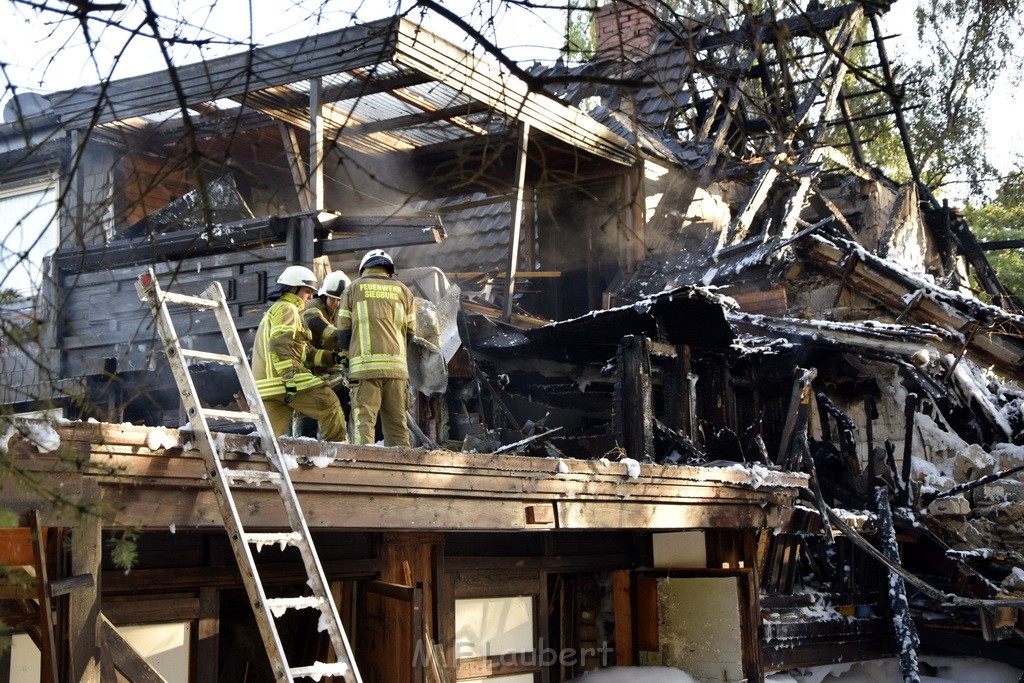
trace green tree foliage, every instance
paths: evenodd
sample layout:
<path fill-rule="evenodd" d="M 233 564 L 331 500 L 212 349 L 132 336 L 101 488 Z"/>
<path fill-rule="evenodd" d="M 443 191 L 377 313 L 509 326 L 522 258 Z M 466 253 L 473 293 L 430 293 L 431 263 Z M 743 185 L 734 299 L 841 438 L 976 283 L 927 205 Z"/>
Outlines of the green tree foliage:
<path fill-rule="evenodd" d="M 593 56 L 595 45 L 594 25 L 592 21 L 593 11 L 597 6 L 597 0 L 583 0 L 583 3 L 571 2 L 566 13 L 565 36 L 565 44 L 562 50 L 562 56 L 568 59 L 576 61 L 584 61 L 589 59 Z"/>
<path fill-rule="evenodd" d="M 996 241 L 1018 239 L 1024 239 L 1024 169 L 1018 169 L 1003 181 L 993 201 L 979 206 L 966 205 L 964 212 L 968 222 L 979 241 Z M 1024 295 L 1024 249 L 1017 248 L 987 252 L 989 261 L 1003 285 L 1019 297 Z"/>
<path fill-rule="evenodd" d="M 978 183 L 997 174 L 987 157 L 985 109 L 997 80 L 1007 69 L 1020 70 L 1021 62 L 1014 49 L 1024 32 L 1019 16 L 1024 7 L 1023 0 L 918 0 L 916 15 L 921 48 L 918 59 L 903 79 L 911 88 L 907 93 L 907 105 L 924 104 L 909 113 L 910 133 L 924 183 L 936 190 L 954 180 L 968 180 Z"/>

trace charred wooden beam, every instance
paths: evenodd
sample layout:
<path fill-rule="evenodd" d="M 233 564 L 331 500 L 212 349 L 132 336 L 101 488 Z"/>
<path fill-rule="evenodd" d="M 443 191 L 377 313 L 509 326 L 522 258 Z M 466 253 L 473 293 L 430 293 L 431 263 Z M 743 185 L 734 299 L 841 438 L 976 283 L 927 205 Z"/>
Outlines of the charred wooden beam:
<path fill-rule="evenodd" d="M 836 423 L 840 443 L 843 454 L 849 461 L 854 473 L 858 475 L 860 466 L 856 451 L 856 425 L 836 404 L 823 393 L 819 392 L 815 395 L 823 415 L 831 415 Z"/>
<path fill-rule="evenodd" d="M 817 37 L 827 30 L 833 28 L 862 6 L 858 3 L 850 3 L 842 6 L 799 15 L 787 18 L 774 25 L 765 26 L 766 37 L 774 40 L 776 36 L 795 37 Z M 697 49 L 701 51 L 710 50 L 728 45 L 744 42 L 749 39 L 749 29 L 740 29 L 733 31 L 710 35 L 697 42 Z"/>
<path fill-rule="evenodd" d="M 654 459 L 654 417 L 651 362 L 646 338 L 638 335 L 628 335 L 621 340 L 617 353 L 618 367 L 618 379 L 615 392 L 618 424 L 617 435 L 628 457 L 638 460 Z"/>
<path fill-rule="evenodd" d="M 285 242 L 290 227 L 312 217 L 308 213 L 256 218 L 215 226 L 210 230 L 179 230 L 92 246 L 74 252 L 58 253 L 56 259 L 58 268 L 65 272 L 80 273 L 142 263 L 153 263 L 195 256 L 250 249 Z M 437 243 L 441 241 L 440 221 L 436 218 L 378 218 L 341 216 L 329 222 L 330 230 L 314 222 L 313 234 L 318 240 L 314 246 L 316 254 L 330 254 L 354 252 L 375 247 Z"/>
<path fill-rule="evenodd" d="M 893 615 L 893 621 L 896 640 L 900 647 L 901 669 L 905 683 L 916 683 L 920 680 L 918 671 L 917 650 L 920 644 L 914 623 L 909 610 L 905 584 L 901 576 L 890 571 L 889 578 L 889 593 Z M 887 492 L 882 486 L 875 490 L 876 509 L 878 516 L 882 550 L 889 562 L 900 564 L 899 548 L 894 527 Z"/>
<path fill-rule="evenodd" d="M 937 492 L 930 492 L 921 496 L 921 503 L 925 506 L 938 499 L 958 495 L 972 490 L 990 483 L 1013 475 L 1024 470 L 1024 465 L 1019 466 L 995 472 L 972 481 L 959 484 L 945 491 Z"/>
<path fill-rule="evenodd" d="M 904 411 L 905 422 L 903 458 L 902 463 L 902 492 L 900 496 L 900 504 L 904 506 L 909 504 L 909 500 L 911 485 L 912 459 L 913 431 L 918 404 L 918 395 L 914 393 L 908 393 L 906 397 Z"/>

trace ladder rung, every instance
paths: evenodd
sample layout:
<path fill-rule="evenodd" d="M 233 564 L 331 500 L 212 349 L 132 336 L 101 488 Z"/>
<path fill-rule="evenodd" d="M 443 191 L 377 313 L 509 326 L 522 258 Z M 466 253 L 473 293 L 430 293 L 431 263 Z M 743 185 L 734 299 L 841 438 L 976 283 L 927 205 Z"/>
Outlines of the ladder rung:
<path fill-rule="evenodd" d="M 256 546 L 256 551 L 259 552 L 264 546 L 271 545 L 278 545 L 282 551 L 288 546 L 297 546 L 301 544 L 303 539 L 302 535 L 298 532 L 273 533 L 245 533 L 245 541 Z"/>
<path fill-rule="evenodd" d="M 255 422 L 261 419 L 259 415 L 251 412 L 226 410 L 208 409 L 203 408 L 202 411 L 207 418 L 227 420 L 241 422 Z"/>
<path fill-rule="evenodd" d="M 276 483 L 282 481 L 282 476 L 279 472 L 266 470 L 237 470 L 223 469 L 223 477 L 233 482 L 240 482 L 257 486 L 265 482 Z"/>
<path fill-rule="evenodd" d="M 302 596 L 304 597 L 281 598 L 266 599 L 266 605 L 271 612 L 278 618 L 284 614 L 286 610 L 293 609 L 320 608 L 325 602 L 323 598 L 318 596 Z"/>
<path fill-rule="evenodd" d="M 217 309 L 221 307 L 221 302 L 201 297 L 165 291 L 161 293 L 163 302 L 190 306 L 203 309 Z"/>
<path fill-rule="evenodd" d="M 305 676 L 317 681 L 323 677 L 336 676 L 345 676 L 350 672 L 350 667 L 344 663 L 326 663 L 318 661 L 309 666 L 298 667 L 289 669 L 289 673 L 292 679 L 300 678 Z"/>
<path fill-rule="evenodd" d="M 231 355 L 193 350 L 182 348 L 181 353 L 182 357 L 201 361 L 210 362 L 226 365 L 239 365 L 240 359 L 236 356 Z"/>

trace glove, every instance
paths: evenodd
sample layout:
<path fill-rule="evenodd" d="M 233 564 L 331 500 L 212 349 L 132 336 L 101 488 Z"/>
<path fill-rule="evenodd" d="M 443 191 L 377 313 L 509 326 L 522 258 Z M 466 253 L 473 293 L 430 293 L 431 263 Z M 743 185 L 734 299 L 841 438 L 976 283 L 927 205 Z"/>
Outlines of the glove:
<path fill-rule="evenodd" d="M 289 378 L 285 380 L 285 386 L 284 403 L 289 404 L 295 397 L 297 393 L 297 388 L 294 379 Z"/>
<path fill-rule="evenodd" d="M 334 361 L 335 365 L 347 368 L 349 364 L 349 360 L 346 353 L 336 353 L 334 357 Z"/>

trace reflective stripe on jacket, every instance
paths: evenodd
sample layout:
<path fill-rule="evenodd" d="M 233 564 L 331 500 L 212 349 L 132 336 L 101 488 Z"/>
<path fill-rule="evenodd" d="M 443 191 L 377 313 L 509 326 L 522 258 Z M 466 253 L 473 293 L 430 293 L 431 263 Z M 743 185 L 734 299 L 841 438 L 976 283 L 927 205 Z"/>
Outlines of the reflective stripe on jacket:
<path fill-rule="evenodd" d="M 302 322 L 301 312 L 306 304 L 301 298 L 286 291 L 266 312 L 257 329 L 252 353 L 252 369 L 260 397 L 273 397 L 285 395 L 284 375 L 291 373 L 297 392 L 321 385 L 323 381 L 311 373 L 306 366 L 325 367 L 333 363 L 333 354 L 306 348 L 311 340 L 310 332 Z"/>
<path fill-rule="evenodd" d="M 406 355 L 406 336 L 415 333 L 415 309 L 412 294 L 404 284 L 387 276 L 384 267 L 372 267 L 348 286 L 342 294 L 337 321 L 339 330 L 351 329 L 351 337 L 348 349 L 350 376 L 355 379 L 372 378 L 408 378 Z"/>

